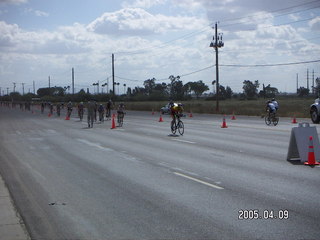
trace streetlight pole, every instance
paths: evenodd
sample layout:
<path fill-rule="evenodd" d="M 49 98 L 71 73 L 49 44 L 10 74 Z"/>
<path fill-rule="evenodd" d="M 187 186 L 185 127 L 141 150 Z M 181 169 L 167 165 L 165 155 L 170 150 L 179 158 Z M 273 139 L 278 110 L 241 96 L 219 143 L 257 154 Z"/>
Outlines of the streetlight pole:
<path fill-rule="evenodd" d="M 222 34 L 218 34 L 217 23 L 215 23 L 215 28 L 214 26 L 215 32 L 215 34 L 213 38 L 213 42 L 212 40 L 209 46 L 214 48 L 216 53 L 216 112 L 219 112 L 219 73 L 218 56 L 218 49 L 224 46 L 224 44 L 222 40 Z"/>

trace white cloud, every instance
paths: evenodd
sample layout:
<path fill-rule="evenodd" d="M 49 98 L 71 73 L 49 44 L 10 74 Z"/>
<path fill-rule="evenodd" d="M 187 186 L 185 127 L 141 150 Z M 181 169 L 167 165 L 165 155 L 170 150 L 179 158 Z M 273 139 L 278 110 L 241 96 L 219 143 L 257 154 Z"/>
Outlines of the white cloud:
<path fill-rule="evenodd" d="M 116 12 L 108 13 L 104 14 L 88 25 L 89 30 L 100 34 L 119 35 L 149 35 L 155 33 L 163 33 L 174 30 L 184 30 L 197 29 L 205 24 L 205 22 L 203 19 L 199 19 L 195 17 L 179 16 L 174 17 L 172 16 L 167 16 L 159 14 L 153 15 L 144 10 L 140 8 L 126 8 Z"/>
<path fill-rule="evenodd" d="M 320 18 L 319 16 L 315 18 L 309 22 L 309 26 L 310 26 L 312 31 L 320 31 Z"/>
<path fill-rule="evenodd" d="M 132 3 L 126 1 L 121 5 L 125 8 L 141 8 L 148 9 L 154 6 L 158 5 L 162 5 L 166 3 L 168 1 L 166 0 L 136 0 Z"/>
<path fill-rule="evenodd" d="M 43 11 L 37 10 L 31 9 L 33 8 L 29 8 L 24 10 L 26 11 L 24 12 L 34 14 L 35 16 L 42 17 L 48 17 L 49 15 L 49 13 Z"/>
<path fill-rule="evenodd" d="M 0 4 L 13 4 L 17 5 L 21 4 L 26 3 L 29 1 L 27 0 L 0 0 Z"/>

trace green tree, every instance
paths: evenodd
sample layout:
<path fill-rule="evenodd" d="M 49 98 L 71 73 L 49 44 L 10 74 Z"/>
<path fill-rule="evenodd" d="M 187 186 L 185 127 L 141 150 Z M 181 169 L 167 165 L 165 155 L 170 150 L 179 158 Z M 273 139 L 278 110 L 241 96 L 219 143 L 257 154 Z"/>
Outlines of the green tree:
<path fill-rule="evenodd" d="M 244 93 L 247 98 L 248 99 L 252 99 L 256 97 L 258 93 L 258 91 L 259 85 L 260 85 L 258 80 L 257 79 L 254 83 L 249 80 L 244 80 L 243 85 L 244 83 L 243 90 Z"/>
<path fill-rule="evenodd" d="M 154 78 L 150 79 L 148 79 L 144 81 L 145 92 L 147 95 L 151 95 L 153 92 L 156 85 L 155 82 L 156 79 Z"/>
<path fill-rule="evenodd" d="M 179 100 L 183 99 L 184 93 L 183 88 L 183 84 L 181 80 L 180 81 L 180 76 L 176 76 L 170 75 L 169 78 L 171 82 L 168 86 L 170 94 L 170 98 L 173 100 Z"/>
<path fill-rule="evenodd" d="M 191 89 L 195 94 L 197 98 L 198 99 L 203 93 L 204 92 L 210 89 L 209 88 L 206 84 L 205 84 L 201 81 L 203 80 L 199 80 L 199 81 L 191 83 Z"/>
<path fill-rule="evenodd" d="M 298 90 L 298 96 L 301 97 L 308 96 L 309 94 L 309 89 L 304 87 L 300 87 Z"/>
<path fill-rule="evenodd" d="M 233 92 L 231 88 L 232 87 L 227 86 L 226 89 L 226 97 L 227 99 L 231 99 L 233 94 Z"/>

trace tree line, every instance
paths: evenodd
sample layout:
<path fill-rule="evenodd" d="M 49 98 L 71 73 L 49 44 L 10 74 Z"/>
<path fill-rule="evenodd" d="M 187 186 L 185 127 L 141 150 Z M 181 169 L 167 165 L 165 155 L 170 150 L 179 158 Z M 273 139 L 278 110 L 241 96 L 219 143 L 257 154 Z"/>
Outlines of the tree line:
<path fill-rule="evenodd" d="M 186 82 L 184 85 L 179 76 L 170 75 L 169 77 L 170 83 L 158 83 L 155 78 L 148 79 L 144 81 L 143 86 L 139 86 L 132 88 L 128 86 L 126 94 L 121 95 L 121 96 L 113 94 L 112 89 L 109 93 L 91 94 L 83 89 L 74 94 L 67 93 L 67 89 L 62 87 L 40 88 L 37 90 L 37 94 L 30 93 L 23 95 L 17 92 L 13 92 L 8 95 L 2 96 L 0 98 L 1 101 L 29 101 L 33 98 L 39 98 L 43 101 L 49 101 L 53 102 L 62 101 L 64 102 L 69 101 L 79 102 L 88 100 L 93 98 L 97 101 L 102 102 L 111 99 L 115 101 L 153 101 L 182 100 L 198 99 L 205 96 L 203 94 L 209 90 L 209 86 L 205 84 L 202 80 Z M 228 86 L 219 85 L 219 99 L 221 100 L 235 98 L 243 100 L 251 100 L 259 98 L 271 98 L 276 96 L 279 92 L 277 88 L 267 85 L 262 84 L 262 90 L 259 91 L 260 85 L 259 81 L 243 80 L 243 93 L 234 93 L 230 87 Z M 297 91 L 297 95 L 302 97 L 310 95 L 310 90 L 301 86 Z M 312 91 L 317 94 L 320 90 L 320 78 L 316 78 L 316 85 Z M 209 93 L 211 94 L 206 94 L 205 99 L 210 100 L 215 100 L 217 95 L 216 93 Z M 214 80 L 212 84 L 214 88 L 216 83 Z"/>

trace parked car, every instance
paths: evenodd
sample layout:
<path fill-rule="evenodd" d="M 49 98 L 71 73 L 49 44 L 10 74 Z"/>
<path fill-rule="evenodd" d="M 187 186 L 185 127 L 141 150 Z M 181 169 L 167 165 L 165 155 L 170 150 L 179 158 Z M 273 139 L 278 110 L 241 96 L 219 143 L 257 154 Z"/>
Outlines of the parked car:
<path fill-rule="evenodd" d="M 169 104 L 167 104 L 161 108 L 160 111 L 161 114 L 170 114 L 170 109 Z"/>
<path fill-rule="evenodd" d="M 319 123 L 320 121 L 320 99 L 318 98 L 317 98 L 314 103 L 310 106 L 310 113 L 311 119 L 313 123 Z"/>

